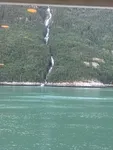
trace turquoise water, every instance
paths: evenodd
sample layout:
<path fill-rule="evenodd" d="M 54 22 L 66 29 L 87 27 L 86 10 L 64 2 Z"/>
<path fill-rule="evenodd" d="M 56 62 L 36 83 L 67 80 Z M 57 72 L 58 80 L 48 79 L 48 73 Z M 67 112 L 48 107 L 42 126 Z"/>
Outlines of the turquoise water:
<path fill-rule="evenodd" d="M 1 86 L 0 89 L 0 150 L 113 150 L 113 89 L 108 88 L 98 89 L 70 88 L 45 87 L 25 86 L 12 87 L 8 86 Z"/>

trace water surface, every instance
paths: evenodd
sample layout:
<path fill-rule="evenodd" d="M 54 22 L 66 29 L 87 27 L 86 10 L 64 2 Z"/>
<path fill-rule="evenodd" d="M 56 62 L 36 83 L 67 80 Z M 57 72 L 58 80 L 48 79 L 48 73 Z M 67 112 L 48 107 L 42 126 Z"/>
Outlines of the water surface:
<path fill-rule="evenodd" d="M 23 86 L 13 87 L 7 86 L 1 86 L 0 89 L 0 150 L 113 150 L 113 89 L 108 88 L 102 89 L 67 88 L 47 87 Z"/>

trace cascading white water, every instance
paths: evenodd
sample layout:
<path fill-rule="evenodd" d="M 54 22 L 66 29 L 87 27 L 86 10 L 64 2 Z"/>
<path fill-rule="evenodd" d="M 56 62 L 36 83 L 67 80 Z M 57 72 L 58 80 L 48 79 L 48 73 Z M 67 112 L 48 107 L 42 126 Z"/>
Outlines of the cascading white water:
<path fill-rule="evenodd" d="M 53 68 L 54 64 L 54 60 L 52 56 L 51 57 L 51 66 L 48 72 L 47 76 L 50 74 Z"/>
<path fill-rule="evenodd" d="M 52 17 L 51 11 L 49 5 L 46 11 L 46 18 L 44 23 L 46 30 L 46 34 L 44 38 L 44 40 L 47 46 L 49 39 L 50 27 L 49 29 L 50 25 L 50 24 Z M 47 83 L 47 78 L 48 76 L 51 72 L 53 68 L 54 64 L 54 60 L 52 54 L 51 56 L 51 67 L 50 67 L 48 72 L 46 76 L 45 83 L 40 85 L 42 86 L 46 85 L 44 84 Z"/>
<path fill-rule="evenodd" d="M 49 36 L 49 27 L 47 27 L 47 32 L 45 37 L 44 38 L 46 45 L 48 44 Z"/>
<path fill-rule="evenodd" d="M 46 12 L 47 16 L 45 22 L 45 26 L 48 27 L 50 23 L 52 16 L 49 5 Z"/>
<path fill-rule="evenodd" d="M 52 16 L 49 6 L 46 11 L 46 15 L 45 24 L 44 22 L 45 27 L 47 30 L 46 29 L 47 32 L 45 37 L 44 38 L 46 44 L 47 46 L 49 38 L 49 34 L 50 28 L 49 30 L 50 23 Z"/>

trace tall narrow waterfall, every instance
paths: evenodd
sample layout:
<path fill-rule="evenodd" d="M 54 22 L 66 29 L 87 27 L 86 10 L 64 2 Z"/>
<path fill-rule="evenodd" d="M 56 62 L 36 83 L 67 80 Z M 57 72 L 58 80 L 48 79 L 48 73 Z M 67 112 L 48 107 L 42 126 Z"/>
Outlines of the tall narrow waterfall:
<path fill-rule="evenodd" d="M 46 11 L 46 18 L 44 23 L 46 31 L 44 39 L 45 44 L 48 45 L 50 30 L 50 24 L 52 19 L 52 15 L 49 5 Z M 45 80 L 44 84 L 40 84 L 42 85 L 40 86 L 44 86 L 45 84 L 46 82 L 47 84 L 47 81 L 48 77 L 52 70 L 54 65 L 54 59 L 51 53 L 50 52 L 51 57 L 50 55 L 50 60 L 51 64 L 47 74 Z"/>
<path fill-rule="evenodd" d="M 46 44 L 48 44 L 49 36 L 50 28 L 49 30 L 51 20 L 52 18 L 52 16 L 49 6 L 46 11 L 46 18 L 44 23 L 46 30 L 46 36 L 44 38 Z"/>

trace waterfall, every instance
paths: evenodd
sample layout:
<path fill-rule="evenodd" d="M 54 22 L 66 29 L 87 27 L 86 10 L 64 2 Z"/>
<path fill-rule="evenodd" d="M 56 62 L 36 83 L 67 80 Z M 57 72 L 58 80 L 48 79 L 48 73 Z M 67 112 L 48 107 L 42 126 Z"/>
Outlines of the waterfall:
<path fill-rule="evenodd" d="M 48 27 L 50 23 L 52 16 L 49 6 L 48 7 L 46 13 L 46 15 L 45 26 Z"/>
<path fill-rule="evenodd" d="M 44 36 L 44 40 L 47 46 L 48 43 L 49 37 L 49 28 L 48 26 L 46 31 L 47 31 L 45 38 Z"/>
<path fill-rule="evenodd" d="M 49 5 L 46 11 L 46 18 L 44 23 L 46 31 L 44 38 L 44 41 L 47 46 L 48 44 L 50 31 L 50 25 L 52 17 L 51 11 Z M 44 84 L 41 84 L 41 86 L 43 86 L 47 83 L 47 79 L 53 68 L 54 64 L 54 59 L 50 51 L 51 58 L 50 56 L 51 65 L 46 76 L 46 78 Z"/>
<path fill-rule="evenodd" d="M 50 67 L 48 72 L 46 76 L 45 83 L 47 83 L 47 79 L 52 70 L 54 65 L 54 60 L 52 55 L 51 57 L 51 67 Z"/>

